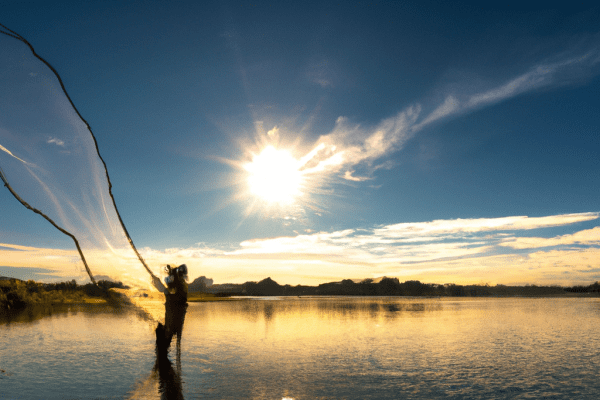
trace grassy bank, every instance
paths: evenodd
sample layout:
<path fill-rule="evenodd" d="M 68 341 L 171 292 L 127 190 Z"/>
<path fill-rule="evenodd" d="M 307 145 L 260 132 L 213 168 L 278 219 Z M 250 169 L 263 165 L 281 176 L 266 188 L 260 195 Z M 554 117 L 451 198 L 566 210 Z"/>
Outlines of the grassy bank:
<path fill-rule="evenodd" d="M 108 290 L 114 288 L 126 291 L 127 287 L 122 284 L 108 281 L 99 281 L 97 286 L 90 283 L 83 285 L 78 285 L 75 280 L 65 282 L 46 284 L 30 280 L 26 281 L 10 278 L 0 279 L 0 310 L 8 311 L 21 309 L 28 306 L 41 305 L 70 304 L 92 304 L 105 303 L 114 298 L 115 291 Z M 193 292 L 188 295 L 188 302 L 201 302 L 231 300 L 227 297 L 211 294 Z M 164 301 L 164 295 L 156 293 L 160 301 Z"/>
<path fill-rule="evenodd" d="M 36 282 L 32 280 L 26 281 L 15 279 L 2 279 L 0 282 L 0 310 L 8 311 L 21 309 L 28 306 L 39 305 L 70 304 L 86 304 L 105 303 L 110 297 L 109 289 L 113 287 L 123 287 L 123 284 L 104 281 L 100 281 L 97 286 L 90 283 L 85 285 L 77 285 L 75 280 L 64 282 L 48 284 Z"/>

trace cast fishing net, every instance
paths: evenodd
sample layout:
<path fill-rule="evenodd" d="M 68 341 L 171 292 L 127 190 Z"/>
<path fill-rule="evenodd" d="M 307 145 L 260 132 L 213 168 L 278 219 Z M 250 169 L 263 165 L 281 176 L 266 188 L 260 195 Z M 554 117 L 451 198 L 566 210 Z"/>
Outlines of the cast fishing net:
<path fill-rule="evenodd" d="M 134 247 L 116 209 L 105 164 L 100 156 L 94 136 L 86 121 L 81 117 L 67 94 L 60 78 L 54 69 L 34 52 L 33 47 L 22 37 L 0 24 L 0 176 L 13 195 L 25 206 L 41 215 L 65 234 L 72 238 L 81 258 L 80 278 L 106 277 L 136 287 L 150 287 L 152 273 Z"/>

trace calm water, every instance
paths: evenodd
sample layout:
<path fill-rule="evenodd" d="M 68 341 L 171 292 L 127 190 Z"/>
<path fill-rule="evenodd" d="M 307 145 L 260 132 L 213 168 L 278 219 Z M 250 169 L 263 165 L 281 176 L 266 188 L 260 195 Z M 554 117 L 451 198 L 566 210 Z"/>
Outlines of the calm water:
<path fill-rule="evenodd" d="M 502 398 L 595 398 L 600 390 L 600 299 L 475 299 L 361 298 L 280 298 L 190 304 L 184 332 L 180 362 L 172 350 L 170 364 L 155 366 L 153 324 L 132 311 L 116 311 L 106 306 L 69 307 L 37 320 L 34 314 L 22 316 L 20 321 L 0 321 L 0 399 L 19 399 L 176 398 L 197 399 L 297 399 Z"/>

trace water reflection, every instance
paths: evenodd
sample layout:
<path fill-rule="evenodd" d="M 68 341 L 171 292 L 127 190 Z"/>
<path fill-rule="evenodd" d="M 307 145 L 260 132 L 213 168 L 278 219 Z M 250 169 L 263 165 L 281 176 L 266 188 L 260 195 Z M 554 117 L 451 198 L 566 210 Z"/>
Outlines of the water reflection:
<path fill-rule="evenodd" d="M 434 312 L 442 310 L 442 305 L 438 302 L 412 302 L 402 301 L 386 298 L 380 298 L 375 300 L 353 299 L 349 299 L 323 302 L 318 305 L 319 311 L 334 315 L 335 317 L 346 316 L 350 316 L 353 318 L 361 318 L 368 315 L 374 318 L 378 317 L 383 314 L 406 312 Z M 399 313 L 391 316 L 396 317 L 400 317 Z"/>
<path fill-rule="evenodd" d="M 181 375 L 181 365 L 180 358 L 178 355 L 177 360 L 177 370 L 174 370 L 172 364 L 168 358 L 157 358 L 154 368 L 158 375 L 159 383 L 159 389 L 158 391 L 161 396 L 160 399 L 171 400 L 178 400 L 183 399 Z"/>
<path fill-rule="evenodd" d="M 109 307 L 67 307 L 41 319 L 34 313 L 26 313 L 0 326 L 0 397 L 62 399 L 61 393 L 69 393 L 70 398 L 104 398 L 163 399 L 200 398 L 209 399 L 416 398 L 592 398 L 600 389 L 597 377 L 600 372 L 600 326 L 599 301 L 592 299 L 433 299 L 380 297 L 358 298 L 287 298 L 189 304 L 180 355 L 171 350 L 171 360 L 157 361 L 154 352 L 154 325 L 133 314 L 116 312 Z M 34 323 L 16 323 L 28 320 Z"/>
<path fill-rule="evenodd" d="M 47 317 L 66 317 L 80 313 L 84 313 L 89 316 L 94 315 L 98 315 L 110 313 L 112 315 L 126 315 L 132 311 L 122 305 L 117 305 L 102 303 L 95 304 L 67 304 L 45 305 L 38 305 L 26 307 L 22 309 L 0 312 L 0 326 L 16 323 L 31 323 Z"/>
<path fill-rule="evenodd" d="M 237 302 L 233 302 L 223 307 L 227 308 L 229 313 L 233 313 L 242 318 L 251 322 L 264 321 L 273 321 L 279 316 L 302 313 L 309 314 L 316 312 L 323 318 L 342 318 L 361 319 L 367 316 L 377 318 L 383 315 L 387 317 L 400 317 L 402 312 L 412 313 L 419 312 L 437 312 L 442 310 L 442 304 L 438 301 L 433 300 L 429 301 L 383 297 L 376 298 L 370 297 L 305 297 L 301 298 L 283 297 L 266 299 L 250 298 L 242 298 Z M 395 313 L 397 315 L 386 315 Z"/>
<path fill-rule="evenodd" d="M 176 357 L 176 368 L 173 368 L 172 362 L 167 357 L 157 357 L 153 367 L 147 378 L 140 382 L 129 398 L 130 400 L 139 399 L 184 400 L 181 375 L 181 355 L 178 349 Z"/>
<path fill-rule="evenodd" d="M 57 305 L 53 307 L 35 307 L 4 315 L 0 323 L 0 369 L 7 373 L 0 375 L 0 398 L 24 398 L 63 399 L 65 394 L 70 398 L 122 398 L 139 376 L 139 369 L 150 369 L 151 365 L 147 355 L 152 354 L 153 344 L 150 340 L 152 333 L 152 325 L 125 309 L 112 307 L 106 304 L 86 304 L 82 305 Z"/>

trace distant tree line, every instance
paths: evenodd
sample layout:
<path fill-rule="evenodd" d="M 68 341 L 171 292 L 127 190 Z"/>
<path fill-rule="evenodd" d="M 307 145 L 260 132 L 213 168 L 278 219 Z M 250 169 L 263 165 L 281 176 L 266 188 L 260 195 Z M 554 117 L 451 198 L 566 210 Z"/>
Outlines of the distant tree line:
<path fill-rule="evenodd" d="M 108 296 L 108 290 L 111 288 L 128 288 L 120 282 L 117 283 L 109 281 L 103 280 L 97 282 L 97 286 L 91 283 L 80 285 L 74 280 L 56 283 L 41 283 L 31 280 L 25 281 L 12 278 L 0 279 L 0 310 L 16 310 L 30 305 L 41 304 L 53 304 L 82 301 L 87 297 L 104 298 Z"/>
<path fill-rule="evenodd" d="M 528 285 L 524 286 L 488 285 L 426 284 L 416 280 L 412 280 L 400 283 L 398 279 L 385 277 L 377 281 L 369 279 L 358 282 L 348 279 L 338 282 L 323 283 L 317 286 L 296 285 L 298 286 L 280 285 L 269 277 L 259 282 L 247 282 L 243 284 L 201 285 L 190 285 L 190 290 L 221 295 L 276 296 L 338 295 L 353 296 L 448 296 L 452 297 L 517 296 L 562 296 L 574 293 L 587 293 L 600 295 L 600 284 L 597 282 L 589 286 L 577 286 L 564 288 L 559 286 L 546 286 Z"/>
<path fill-rule="evenodd" d="M 565 288 L 564 290 L 568 292 L 575 293 L 596 293 L 596 294 L 600 293 L 600 282 L 595 282 L 594 284 L 587 286 L 576 286 Z"/>

